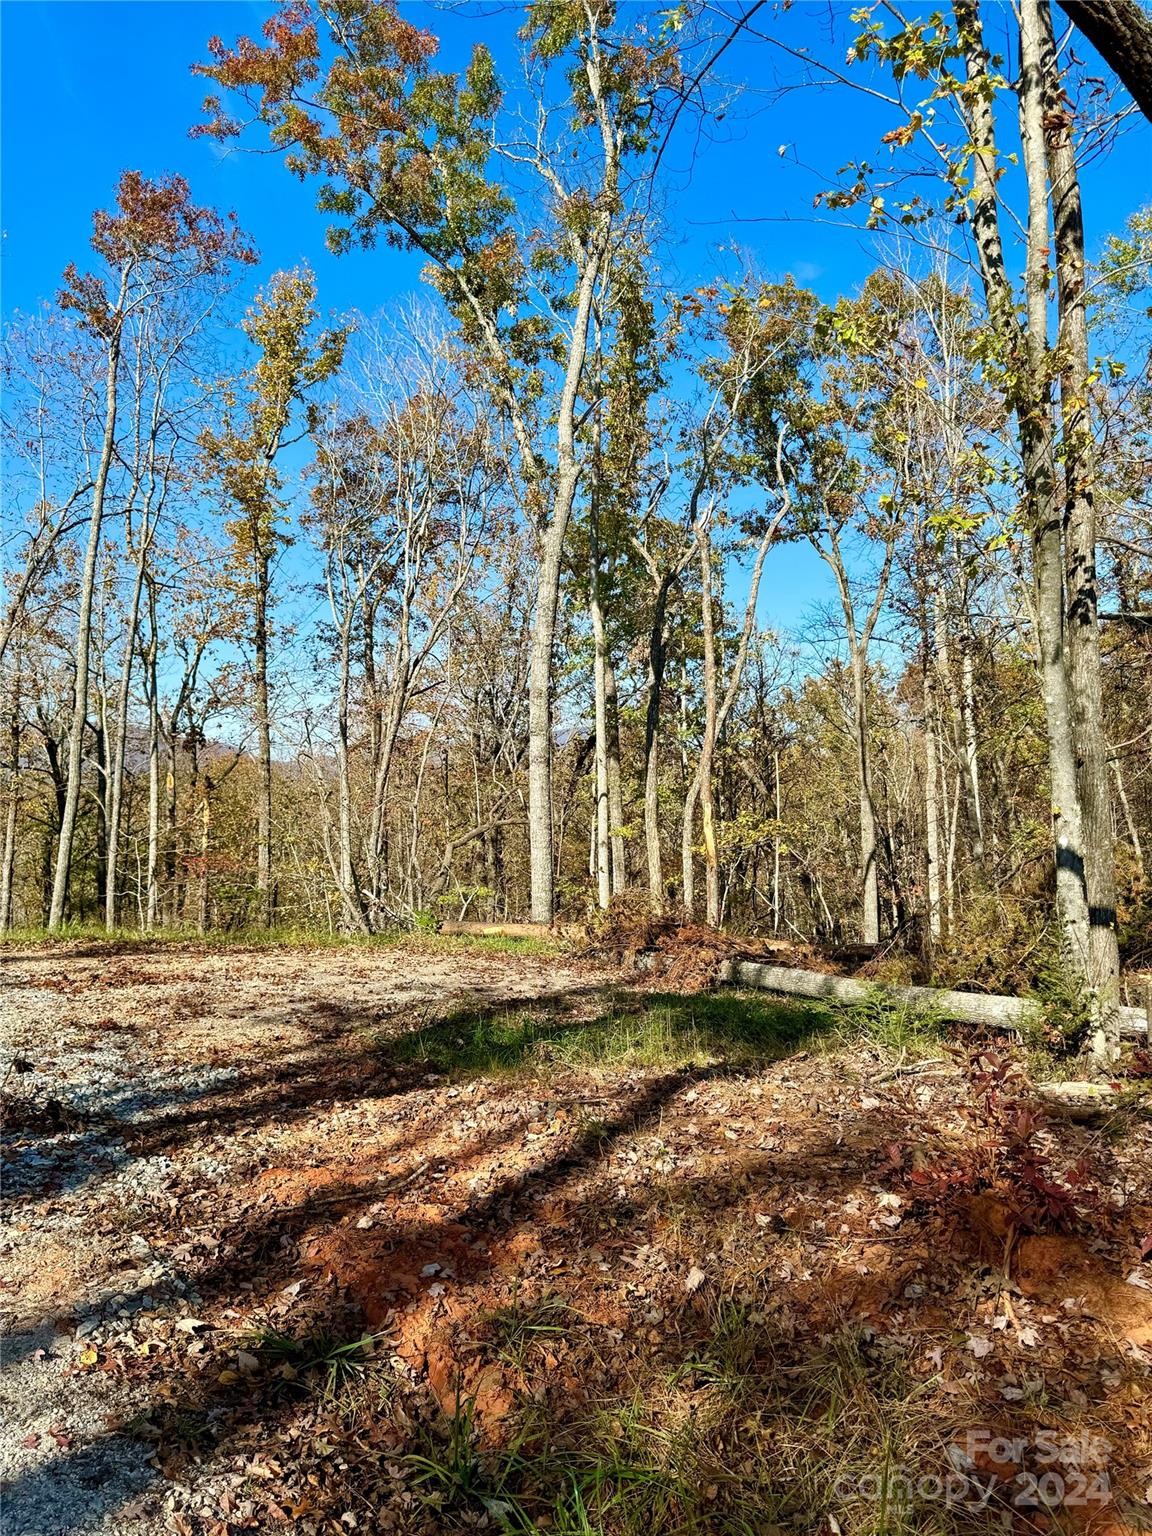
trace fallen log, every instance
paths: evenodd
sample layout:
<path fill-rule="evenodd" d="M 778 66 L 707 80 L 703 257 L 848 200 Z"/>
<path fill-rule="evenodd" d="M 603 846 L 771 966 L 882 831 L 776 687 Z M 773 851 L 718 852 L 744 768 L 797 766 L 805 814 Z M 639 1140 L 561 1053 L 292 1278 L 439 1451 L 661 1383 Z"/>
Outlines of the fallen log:
<path fill-rule="evenodd" d="M 1037 1083 L 1036 1093 L 1049 1108 L 1069 1119 L 1077 1121 L 1089 1121 L 1104 1117 L 1114 1112 L 1121 1100 L 1120 1096 L 1111 1085 L 1088 1082 L 1057 1082 Z"/>
<path fill-rule="evenodd" d="M 1021 1029 L 1040 1017 L 1040 1005 L 1033 1000 L 993 994 L 968 993 L 924 987 L 889 985 L 817 972 L 734 960 L 723 967 L 721 979 L 729 983 L 801 997 L 856 1005 L 879 993 L 949 1021 L 995 1028 Z M 1123 1006 L 1120 1011 L 1121 1034 L 1127 1038 L 1147 1038 L 1149 1023 L 1144 1009 Z"/>

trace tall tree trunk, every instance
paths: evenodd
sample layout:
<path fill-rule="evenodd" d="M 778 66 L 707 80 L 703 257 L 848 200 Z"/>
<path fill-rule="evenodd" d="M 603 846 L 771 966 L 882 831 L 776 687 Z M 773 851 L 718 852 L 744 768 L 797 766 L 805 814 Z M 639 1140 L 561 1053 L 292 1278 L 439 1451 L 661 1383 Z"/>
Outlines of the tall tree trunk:
<path fill-rule="evenodd" d="M 716 802 L 713 775 L 713 766 L 717 737 L 717 679 L 718 665 L 712 585 L 712 547 L 709 523 L 700 527 L 697 535 L 701 582 L 701 610 L 703 641 L 704 724 L 697 778 L 700 802 L 705 874 L 705 900 L 706 920 L 714 928 L 720 924 L 720 889 L 716 823 Z"/>
<path fill-rule="evenodd" d="M 177 711 L 173 708 L 162 728 L 166 757 L 164 792 L 164 835 L 162 844 L 163 894 L 162 908 L 167 925 L 175 926 L 179 919 L 180 895 L 180 863 L 179 832 Z"/>
<path fill-rule="evenodd" d="M 200 803 L 200 825 L 197 912 L 197 927 L 201 936 L 208 931 L 210 911 L 210 890 L 209 867 L 212 822 L 211 804 L 212 781 L 209 773 L 204 773 Z"/>
<path fill-rule="evenodd" d="M 351 616 L 345 618 L 340 635 L 340 670 L 338 700 L 337 748 L 339 818 L 339 873 L 344 922 L 349 932 L 365 933 L 369 931 L 354 856 L 352 830 L 352 798 L 350 774 L 349 725 L 349 706 L 351 655 Z"/>
<path fill-rule="evenodd" d="M 17 833 L 21 783 L 20 768 L 20 748 L 21 740 L 19 694 L 19 676 L 17 676 L 13 691 L 8 733 L 8 747 L 7 802 L 2 860 L 0 860 L 0 932 L 8 932 L 12 925 Z"/>
<path fill-rule="evenodd" d="M 529 736 L 528 769 L 529 807 L 528 817 L 531 894 L 530 908 L 532 921 L 550 925 L 554 916 L 554 891 L 552 779 L 552 698 L 553 656 L 564 541 L 575 495 L 576 471 L 574 456 L 569 467 L 561 472 L 552 518 L 542 535 L 540 561 L 530 655 L 528 726 Z"/>
<path fill-rule="evenodd" d="M 607 730 L 607 790 L 611 860 L 611 887 L 613 896 L 622 893 L 627 887 L 627 868 L 625 842 L 623 828 L 624 824 L 618 694 L 615 672 L 611 656 L 605 656 L 605 691 Z"/>
<path fill-rule="evenodd" d="M 94 871 L 97 892 L 102 892 L 105 885 L 108 857 L 108 739 L 106 725 L 106 695 L 100 694 L 100 709 L 93 732 L 93 757 L 96 775 Z"/>
<path fill-rule="evenodd" d="M 383 904 L 389 888 L 388 865 L 388 795 L 396 746 L 403 721 L 411 682 L 410 651 L 408 643 L 408 610 L 406 602 L 400 614 L 394 680 L 389 692 L 387 714 L 375 733 L 378 753 L 373 772 L 373 796 L 369 830 L 368 858 L 370 869 L 370 886 L 373 905 L 378 910 Z"/>
<path fill-rule="evenodd" d="M 1066 606 L 1065 640 L 1083 824 L 1084 861 L 1089 922 L 1089 977 L 1096 1017 L 1090 1052 L 1095 1069 L 1104 1071 L 1119 1055 L 1120 966 L 1116 923 L 1115 836 L 1104 713 L 1098 606 L 1095 491 L 1096 467 L 1089 395 L 1090 354 L 1086 299 L 1083 213 L 1069 102 L 1060 84 L 1049 0 L 1030 0 L 1036 5 L 1045 75 L 1044 121 L 1051 182 L 1059 322 L 1057 355 L 1062 365 L 1060 383 L 1065 500 L 1064 539 Z"/>
<path fill-rule="evenodd" d="M 105 388 L 105 416 L 101 448 L 93 488 L 88 540 L 81 580 L 69 746 L 66 795 L 61 818 L 48 923 L 49 932 L 56 932 L 64 921 L 71 871 L 72 853 L 81 792 L 84 735 L 87 722 L 92 613 L 99 556 L 106 489 L 115 447 L 119 370 L 122 341 L 121 323 L 130 272 L 126 266 L 121 275 L 120 291 L 109 338 Z"/>
<path fill-rule="evenodd" d="M 927 623 L 925 618 L 923 659 L 924 767 L 928 918 L 928 934 L 930 943 L 939 940 L 941 933 L 941 858 L 940 815 L 935 695 L 931 675 L 931 653 L 926 631 Z"/>
<path fill-rule="evenodd" d="M 873 786 L 868 699 L 868 656 L 872 636 L 886 595 L 894 548 L 894 536 L 888 540 L 883 567 L 876 581 L 874 598 L 862 625 L 857 622 L 856 608 L 837 528 L 831 525 L 825 531 L 825 542 L 815 538 L 816 549 L 833 571 L 842 607 L 848 651 L 852 693 L 853 733 L 857 762 L 860 841 L 861 928 L 864 943 L 878 943 L 880 930 L 878 820 Z"/>
<path fill-rule="evenodd" d="M 781 920 L 781 851 L 782 805 L 779 751 L 773 752 L 775 818 L 776 822 L 773 839 L 773 867 L 772 888 L 773 934 L 778 934 Z"/>
<path fill-rule="evenodd" d="M 675 576 L 667 572 L 656 584 L 651 623 L 649 630 L 644 760 L 645 764 L 644 812 L 645 840 L 650 909 L 656 916 L 664 913 L 664 891 L 659 822 L 659 757 L 661 704 L 666 657 L 664 630 L 668 596 Z"/>
<path fill-rule="evenodd" d="M 596 882 L 598 906 L 603 910 L 609 906 L 612 890 L 609 790 L 608 704 L 607 691 L 608 645 L 600 592 L 600 561 L 594 500 L 589 521 L 589 614 L 593 638 L 594 724 L 595 743 L 594 752 L 595 812 L 593 819 L 592 872 Z"/>
<path fill-rule="evenodd" d="M 1043 120 L 1042 32 L 1036 0 L 1024 0 L 1021 8 L 1019 94 L 1021 135 L 1029 200 L 1026 263 L 1026 324 L 1021 328 L 1005 266 L 998 212 L 996 134 L 988 82 L 988 59 L 975 0 L 955 0 L 958 31 L 965 50 L 969 88 L 965 98 L 972 144 L 972 226 L 990 318 L 1007 351 L 1010 373 L 1009 400 L 1017 419 L 1023 470 L 1025 512 L 1030 533 L 1038 672 L 1046 722 L 1056 887 L 1056 908 L 1066 965 L 1074 983 L 1089 986 L 1089 921 L 1081 811 L 1072 734 L 1073 724 L 1064 651 L 1064 604 L 1061 525 L 1055 479 L 1047 318 L 1049 240 Z"/>
<path fill-rule="evenodd" d="M 877 822 L 873 786 L 867 691 L 866 657 L 861 646 L 852 644 L 851 671 L 853 698 L 853 721 L 858 773 L 861 879 L 861 928 L 863 943 L 878 944 L 880 935 L 879 882 Z"/>
<path fill-rule="evenodd" d="M 547 523 L 540 531 L 540 559 L 530 656 L 528 726 L 529 851 L 532 920 L 550 924 L 555 916 L 552 784 L 552 696 L 553 653 L 565 538 L 576 494 L 579 471 L 576 449 L 576 409 L 587 355 L 594 298 L 607 256 L 612 214 L 606 206 L 585 253 L 576 296 L 565 376 L 557 411 L 557 458 L 552 505 Z M 609 128 L 605 137 L 605 184 L 614 189 L 616 177 L 616 146 Z M 592 57 L 585 60 L 593 97 L 602 112 L 598 65 Z"/>
<path fill-rule="evenodd" d="M 1029 394 L 1018 411 L 1030 518 L 1041 685 L 1047 722 L 1058 906 L 1070 979 L 1090 987 L 1090 929 L 1083 825 L 1074 740 L 1074 720 L 1065 649 L 1065 606 L 1061 514 L 1057 492 L 1052 426 L 1052 398 L 1048 336 L 1048 265 L 1050 252 L 1047 181 L 1043 121 L 1043 32 L 1039 0 L 1023 0 L 1020 13 L 1020 123 L 1029 201 L 1026 273 L 1025 357 Z"/>
<path fill-rule="evenodd" d="M 975 704 L 974 674 L 971 648 L 972 640 L 966 613 L 964 631 L 961 637 L 961 662 L 960 717 L 963 736 L 963 759 L 965 779 L 968 793 L 971 828 L 971 854 L 974 863 L 982 868 L 985 859 L 983 810 L 981 794 Z"/>
<path fill-rule="evenodd" d="M 935 651 L 939 672 L 946 690 L 950 707 L 952 744 L 959 767 L 959 779 L 969 835 L 968 854 L 972 865 L 980 866 L 983 861 L 983 831 L 969 637 L 962 635 L 959 677 L 953 660 L 951 607 L 939 590 L 935 599 Z M 969 615 L 963 614 L 960 622 L 967 627 Z"/>
<path fill-rule="evenodd" d="M 266 928 L 271 928 L 273 921 L 272 855 L 272 772 L 270 712 L 268 673 L 268 608 L 270 581 L 270 558 L 258 542 L 254 554 L 255 593 L 254 598 L 254 672 L 258 753 L 257 838 L 257 888 L 259 900 L 259 922 Z"/>
<path fill-rule="evenodd" d="M 159 875 L 160 855 L 160 768 L 159 736 L 160 732 L 158 689 L 158 657 L 159 643 L 154 585 L 149 581 L 148 606 L 150 628 L 146 665 L 148 704 L 148 811 L 146 889 L 146 928 L 150 933 L 157 925 L 160 903 Z"/>
<path fill-rule="evenodd" d="M 46 817 L 42 850 L 42 872 L 43 917 L 46 926 L 49 919 L 54 893 L 54 875 L 55 865 L 54 850 L 57 846 L 61 827 L 63 823 L 67 798 L 67 780 L 62 758 L 62 746 L 45 728 L 43 740 L 46 761 L 53 792 L 52 802 L 55 813 L 55 826 L 50 826 Z M 70 916 L 69 895 L 69 881 L 65 882 L 64 917 Z"/>
<path fill-rule="evenodd" d="M 791 497 L 782 479 L 783 438 L 778 446 L 777 465 L 780 505 L 762 535 L 750 579 L 742 625 L 723 699 L 718 698 L 719 666 L 711 588 L 711 511 L 696 522 L 696 539 L 701 565 L 704 650 L 705 721 L 702 748 L 695 773 L 685 795 L 681 829 L 682 890 L 685 910 L 691 915 L 694 907 L 693 829 L 697 799 L 701 801 L 705 857 L 708 922 L 717 927 L 722 919 L 715 802 L 712 780 L 712 765 L 717 744 L 738 697 L 755 627 L 757 601 L 766 556 L 791 505 Z"/>
<path fill-rule="evenodd" d="M 695 822 L 700 793 L 700 783 L 698 773 L 692 777 L 685 792 L 681 816 L 681 845 L 680 852 L 681 874 L 681 900 L 685 915 L 691 918 L 695 916 L 696 906 L 695 863 Z"/>
<path fill-rule="evenodd" d="M 140 551 L 138 556 L 127 620 L 126 635 L 117 695 L 115 725 L 112 742 L 109 785 L 108 852 L 104 895 L 105 927 L 111 933 L 117 925 L 117 894 L 122 817 L 123 787 L 132 671 L 139 629 L 139 618 L 146 567 L 147 545 L 142 530 Z"/>

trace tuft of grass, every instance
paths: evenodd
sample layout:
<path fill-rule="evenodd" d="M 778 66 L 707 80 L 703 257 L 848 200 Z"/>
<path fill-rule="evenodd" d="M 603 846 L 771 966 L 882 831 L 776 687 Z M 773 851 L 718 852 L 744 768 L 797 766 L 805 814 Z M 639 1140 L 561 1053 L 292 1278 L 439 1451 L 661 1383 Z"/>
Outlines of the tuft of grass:
<path fill-rule="evenodd" d="M 511 1483 L 522 1477 L 527 1465 L 514 1447 L 511 1451 L 486 1456 L 482 1453 L 474 1398 L 463 1397 L 457 1384 L 453 1413 L 447 1418 L 446 1432 L 437 1436 L 425 1429 L 424 1450 L 410 1452 L 402 1458 L 414 1490 L 424 1501 L 437 1510 L 442 1529 L 475 1529 L 478 1516 L 490 1520 L 497 1530 L 527 1534 L 538 1528 L 519 1499 L 511 1492 Z"/>
<path fill-rule="evenodd" d="M 543 1405 L 529 1415 L 509 1447 L 484 1446 L 473 1401 L 457 1395 L 454 1411 L 404 1459 L 411 1485 L 446 1534 L 484 1527 L 521 1536 L 542 1529 L 573 1536 L 761 1536 L 784 1530 L 807 1536 L 839 1529 L 867 1536 L 975 1536 L 984 1516 L 920 1497 L 918 1479 L 947 1468 L 932 1383 L 912 1375 L 900 1346 L 863 1328 L 846 1328 L 798 1342 L 791 1328 L 782 1333 L 752 1299 L 727 1298 L 714 1303 L 701 1344 L 688 1369 L 673 1369 L 665 1383 L 649 1382 L 632 1397 L 599 1407 L 578 1423 L 552 1424 Z M 552 1328 L 551 1308 L 521 1306 L 507 1321 L 509 1336 L 530 1348 L 536 1327 Z"/>
<path fill-rule="evenodd" d="M 352 1339 L 341 1339 L 323 1329 L 300 1337 L 272 1328 L 261 1330 L 250 1339 L 250 1350 L 267 1369 L 272 1377 L 287 1390 L 319 1393 L 325 1399 L 335 1399 L 348 1385 L 360 1381 L 374 1356 L 379 1335 L 365 1335 Z"/>
<path fill-rule="evenodd" d="M 509 1305 L 484 1314 L 481 1321 L 490 1327 L 498 1355 L 523 1373 L 532 1353 L 550 1339 L 564 1334 L 571 1316 L 571 1308 L 559 1296 L 549 1293 L 533 1302 L 514 1300 Z"/>
<path fill-rule="evenodd" d="M 744 1400 L 752 1388 L 757 1361 L 764 1348 L 763 1319 L 748 1302 L 721 1297 L 715 1304 L 710 1336 L 702 1349 L 688 1359 L 676 1374 L 676 1380 L 688 1380 L 716 1387 L 734 1403 Z"/>

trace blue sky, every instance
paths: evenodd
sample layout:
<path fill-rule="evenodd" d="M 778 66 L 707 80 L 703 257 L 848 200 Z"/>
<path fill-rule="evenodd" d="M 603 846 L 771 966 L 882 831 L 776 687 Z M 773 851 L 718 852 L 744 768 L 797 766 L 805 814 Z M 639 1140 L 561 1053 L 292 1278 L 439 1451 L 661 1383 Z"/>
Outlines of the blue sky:
<path fill-rule="evenodd" d="M 243 0 L 6 0 L 0 6 L 2 53 L 2 295 L 5 314 L 32 308 L 54 293 L 62 267 L 85 256 L 93 208 L 106 203 L 122 169 L 135 168 L 152 177 L 172 169 L 188 176 L 195 199 L 234 209 L 262 252 L 261 274 L 308 259 L 317 273 L 323 308 L 378 312 L 420 288 L 418 258 L 386 247 L 335 258 L 326 252 L 310 189 L 291 178 L 275 157 L 222 152 L 212 142 L 188 138 L 206 88 L 189 70 L 214 32 L 229 42 L 238 32 L 256 33 L 272 7 Z M 719 247 L 737 241 L 769 277 L 791 272 L 829 300 L 859 283 L 877 260 L 866 236 L 812 221 L 812 196 L 819 184 L 805 166 L 831 171 L 856 154 L 871 153 L 890 123 L 883 110 L 843 91 L 794 91 L 774 97 L 788 62 L 760 42 L 739 41 L 724 56 L 726 76 L 750 87 L 702 142 L 686 131 L 673 146 L 665 162 L 670 243 L 668 269 L 685 288 L 707 278 L 726 263 Z M 1149 194 L 1152 135 L 1145 124 L 1131 132 L 1084 177 L 1087 222 L 1094 246 Z M 404 12 L 441 35 L 444 63 L 461 63 L 477 37 L 490 43 L 499 60 L 513 49 L 518 13 L 475 4 L 453 12 L 412 0 Z M 823 565 L 807 550 L 778 550 L 766 575 L 762 621 L 791 627 L 828 591 Z M 788 11 L 761 10 L 757 21 L 796 47 L 842 62 L 844 39 L 829 36 L 830 5 L 801 0 Z"/>

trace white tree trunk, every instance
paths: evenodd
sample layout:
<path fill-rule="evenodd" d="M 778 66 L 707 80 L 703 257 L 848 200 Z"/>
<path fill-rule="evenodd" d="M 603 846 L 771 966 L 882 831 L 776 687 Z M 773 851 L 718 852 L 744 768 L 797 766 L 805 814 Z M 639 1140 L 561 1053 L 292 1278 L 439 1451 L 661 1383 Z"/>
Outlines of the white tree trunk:
<path fill-rule="evenodd" d="M 57 932 L 64 920 L 71 870 L 72 852 L 81 791 L 84 734 L 87 722 L 92 613 L 100 548 L 106 489 L 115 446 L 121 340 L 121 314 L 128 286 L 129 270 L 122 271 L 120 293 L 109 341 L 105 388 L 105 418 L 99 461 L 94 481 L 88 537 L 80 591 L 66 790 L 60 825 L 48 925 L 49 932 Z"/>

